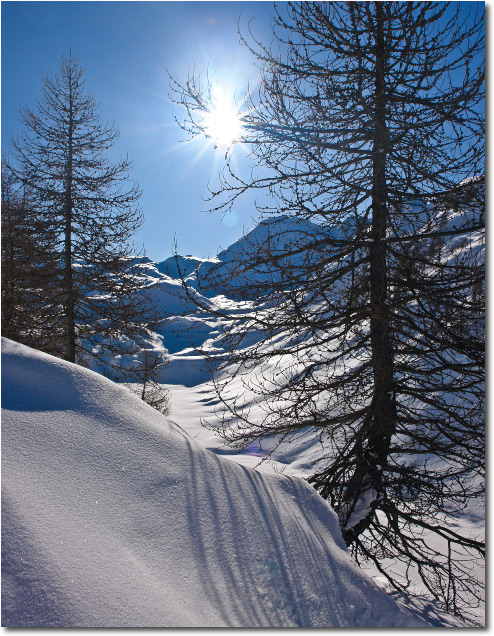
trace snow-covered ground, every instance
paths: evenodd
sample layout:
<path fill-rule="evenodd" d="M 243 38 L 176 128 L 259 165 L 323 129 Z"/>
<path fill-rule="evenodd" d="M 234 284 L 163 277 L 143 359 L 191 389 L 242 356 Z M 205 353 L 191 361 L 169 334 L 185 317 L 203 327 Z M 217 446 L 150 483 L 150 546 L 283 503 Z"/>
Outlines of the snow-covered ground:
<path fill-rule="evenodd" d="M 179 422 L 188 433 L 199 445 L 235 463 L 252 468 L 263 473 L 306 478 L 313 473 L 313 463 L 320 454 L 320 448 L 316 436 L 310 431 L 303 432 L 298 440 L 289 444 L 282 444 L 268 454 L 269 443 L 261 448 L 252 445 L 243 450 L 232 449 L 210 427 L 219 421 L 221 408 L 211 383 L 206 382 L 195 386 L 173 385 L 165 385 L 170 392 L 172 409 L 171 419 Z M 395 592 L 374 565 L 370 563 L 361 563 L 360 566 L 373 581 L 394 598 L 398 603 L 434 626 L 445 626 L 465 627 L 465 623 L 440 609 L 435 602 L 431 600 L 422 582 L 417 578 L 413 597 L 405 597 Z M 455 529 L 466 536 L 483 537 L 485 532 L 485 502 L 478 498 L 454 522 Z M 473 619 L 479 626 L 485 623 L 485 605 L 470 610 Z M 483 561 L 479 560 L 470 564 L 477 578 L 482 581 L 485 575 Z M 389 560 L 384 566 L 400 575 L 403 566 Z M 429 541 L 437 542 L 437 538 L 431 534 Z"/>
<path fill-rule="evenodd" d="M 208 342 L 211 349 L 221 353 L 221 338 L 222 320 L 213 314 L 202 316 L 198 322 L 193 303 L 185 302 L 183 314 L 166 324 L 161 331 L 164 345 L 170 347 L 171 361 L 162 378 L 171 393 L 172 415 L 201 446 L 235 462 L 269 474 L 281 474 L 306 478 L 314 472 L 314 461 L 322 454 L 317 436 L 312 430 L 302 431 L 296 440 L 282 444 L 270 455 L 266 452 L 275 446 L 266 440 L 261 447 L 254 445 L 242 450 L 231 449 L 211 428 L 221 421 L 223 407 L 218 401 L 203 361 L 193 348 Z M 485 517 L 484 501 L 479 498 L 453 520 L 456 530 L 467 536 L 483 537 Z M 228 264 L 238 252 L 265 242 L 270 236 L 282 236 L 285 219 L 278 219 L 279 226 L 276 230 L 268 223 L 258 226 L 247 241 L 243 239 L 218 255 L 218 261 Z M 416 597 L 412 604 L 435 624 L 452 625 L 460 624 L 456 619 L 441 612 L 426 600 L 420 601 Z M 209 294 L 208 298 L 200 301 L 204 307 L 219 310 L 228 303 L 232 313 L 248 309 L 247 303 Z M 237 403 L 245 396 L 245 387 L 239 382 L 230 384 L 229 389 Z M 384 586 L 384 579 L 373 565 L 364 566 L 377 583 Z M 483 562 L 479 561 L 471 564 L 477 578 L 484 579 Z M 471 614 L 481 625 L 484 621 L 485 607 L 481 606 Z M 477 250 L 484 250 L 483 238 L 480 234 L 473 237 L 478 243 Z M 418 578 L 415 592 L 421 594 L 427 592 Z M 197 276 L 190 269 L 187 282 L 195 283 Z M 262 403 L 249 406 L 253 411 L 262 409 Z M 390 562 L 386 566 L 393 570 L 398 566 Z M 295 229 L 289 225 L 286 236 Z M 198 264 L 198 273 L 205 264 Z M 447 217 L 446 222 L 451 223 L 455 220 Z M 401 599 L 410 605 L 411 600 Z M 431 535 L 430 541 L 437 541 Z"/>
<path fill-rule="evenodd" d="M 281 445 L 268 457 L 269 441 L 240 450 L 230 449 L 212 429 L 223 415 L 205 363 L 194 348 L 205 344 L 221 354 L 223 321 L 219 313 L 228 306 L 230 313 L 248 310 L 250 301 L 210 295 L 206 299 L 194 286 L 186 293 L 175 275 L 172 259 L 160 264 L 142 258 L 142 278 L 166 317 L 151 345 L 169 351 L 170 361 L 161 378 L 172 394 L 170 421 L 118 386 L 86 370 L 8 342 L 4 344 L 2 376 L 3 436 L 3 515 L 5 562 L 3 569 L 3 624 L 34 626 L 310 626 L 395 627 L 415 624 L 390 601 L 392 595 L 377 571 L 370 567 L 364 572 L 347 556 L 335 517 L 329 506 L 301 479 L 310 475 L 320 450 L 318 439 L 309 429 L 292 442 Z M 398 603 L 434 626 L 463 624 L 438 610 L 433 603 L 415 599 L 396 598 Z M 484 530 L 483 501 L 477 501 L 455 520 L 457 531 L 479 536 Z M 188 281 L 196 287 L 197 271 L 216 263 L 230 263 L 227 249 L 211 262 L 184 256 L 179 266 L 187 268 Z M 198 316 L 191 295 L 212 313 Z M 242 400 L 243 386 L 232 383 L 230 388 Z M 258 228 L 250 244 L 263 242 Z M 475 619 L 483 624 L 484 608 L 479 608 Z M 472 564 L 481 578 L 481 564 Z"/>
<path fill-rule="evenodd" d="M 2 625 L 8 627 L 222 627 L 415 627 L 427 625 L 404 611 L 355 564 L 346 551 L 334 512 L 302 479 L 252 470 L 204 449 L 180 427 L 113 382 L 93 372 L 6 340 L 2 340 L 2 395 L 3 417 L 2 470 Z M 179 422 L 194 428 L 197 411 L 179 405 L 178 392 L 174 396 Z"/>

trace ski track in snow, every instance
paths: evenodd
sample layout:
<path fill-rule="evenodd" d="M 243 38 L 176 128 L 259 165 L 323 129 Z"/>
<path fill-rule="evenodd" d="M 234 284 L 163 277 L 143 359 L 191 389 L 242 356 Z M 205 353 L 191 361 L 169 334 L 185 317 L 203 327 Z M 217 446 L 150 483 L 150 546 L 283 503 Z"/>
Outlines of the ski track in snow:
<path fill-rule="evenodd" d="M 302 479 L 254 471 L 205 450 L 179 427 L 120 386 L 88 370 L 6 340 L 2 339 L 2 399 L 3 411 L 2 476 L 3 512 L 2 624 L 6 627 L 373 627 L 406 627 L 426 625 L 402 610 L 359 569 L 345 549 L 334 512 Z"/>
<path fill-rule="evenodd" d="M 171 393 L 172 412 L 170 418 L 180 423 L 190 436 L 202 446 L 235 463 L 266 473 L 306 478 L 313 472 L 312 461 L 319 453 L 318 441 L 309 432 L 297 444 L 289 445 L 285 444 L 273 451 L 272 456 L 266 459 L 267 451 L 258 452 L 257 447 L 240 450 L 232 449 L 214 431 L 204 425 L 217 423 L 221 409 L 212 385 L 208 383 L 188 387 L 181 385 L 165 385 Z M 414 589 L 424 597 L 411 598 L 403 597 L 390 587 L 388 582 L 372 563 L 362 563 L 361 568 L 384 590 L 394 598 L 403 607 L 414 612 L 435 627 L 453 626 L 464 627 L 464 623 L 459 619 L 441 610 L 428 599 L 427 591 L 419 580 Z M 485 517 L 484 501 L 477 500 L 456 520 L 455 529 L 466 535 L 479 536 L 484 535 Z M 484 624 L 486 608 L 482 605 L 471 613 L 479 624 Z M 484 564 L 480 561 L 472 564 L 478 577 L 482 579 L 484 575 Z M 388 561 L 385 566 L 392 571 L 401 572 L 396 563 Z M 437 537 L 431 536 L 430 540 L 437 543 Z"/>

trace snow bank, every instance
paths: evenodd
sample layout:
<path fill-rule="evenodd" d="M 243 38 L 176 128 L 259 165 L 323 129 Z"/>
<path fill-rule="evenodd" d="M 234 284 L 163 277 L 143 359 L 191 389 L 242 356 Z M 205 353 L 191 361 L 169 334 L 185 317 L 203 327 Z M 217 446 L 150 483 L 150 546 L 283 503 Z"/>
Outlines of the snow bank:
<path fill-rule="evenodd" d="M 264 474 L 242 467 L 200 448 L 181 428 L 114 383 L 90 371 L 2 339 L 3 464 L 2 483 L 2 598 L 3 625 L 22 627 L 121 627 L 210 626 L 399 627 L 419 625 L 357 568 L 345 550 L 335 516 L 330 507 L 305 482 L 296 478 Z"/>
<path fill-rule="evenodd" d="M 183 288 L 181 281 L 162 275 L 158 281 L 153 281 L 145 290 L 146 295 L 160 310 L 162 315 L 167 317 L 172 316 L 177 316 L 190 314 L 197 311 L 197 302 L 202 308 L 216 310 L 217 308 L 213 301 L 206 298 L 200 294 L 193 288 L 188 289 L 189 297 Z"/>

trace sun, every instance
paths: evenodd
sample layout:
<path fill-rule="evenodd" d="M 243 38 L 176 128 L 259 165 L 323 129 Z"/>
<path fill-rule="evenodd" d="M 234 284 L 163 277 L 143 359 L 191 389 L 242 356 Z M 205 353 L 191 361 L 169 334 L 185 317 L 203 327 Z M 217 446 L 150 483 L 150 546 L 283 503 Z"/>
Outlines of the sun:
<path fill-rule="evenodd" d="M 233 142 L 238 142 L 241 138 L 243 130 L 241 117 L 236 104 L 232 96 L 226 91 L 217 87 L 213 87 L 211 93 L 211 108 L 205 117 L 203 122 L 205 135 L 211 139 L 216 146 L 230 146 Z"/>

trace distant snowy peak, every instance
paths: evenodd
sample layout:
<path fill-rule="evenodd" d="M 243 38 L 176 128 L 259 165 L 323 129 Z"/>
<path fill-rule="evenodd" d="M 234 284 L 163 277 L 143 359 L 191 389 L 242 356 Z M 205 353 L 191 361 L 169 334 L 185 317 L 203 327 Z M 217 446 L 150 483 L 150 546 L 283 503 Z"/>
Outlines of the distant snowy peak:
<path fill-rule="evenodd" d="M 295 217 L 285 216 L 277 216 L 261 220 L 259 224 L 240 238 L 225 250 L 219 252 L 218 259 L 224 262 L 228 262 L 237 258 L 239 254 L 246 257 L 265 249 L 276 252 L 285 252 L 295 245 L 311 237 L 321 234 L 321 227 L 312 222 Z"/>
<path fill-rule="evenodd" d="M 185 256 L 175 255 L 155 265 L 156 269 L 162 274 L 175 279 L 184 279 L 188 286 L 198 289 L 208 297 L 224 294 L 230 297 L 236 297 L 241 289 L 246 300 L 250 299 L 248 288 L 252 283 L 261 285 L 273 280 L 274 273 L 268 259 L 269 254 L 282 255 L 295 263 L 299 256 L 290 256 L 290 252 L 297 253 L 297 248 L 323 236 L 324 231 L 322 227 L 310 221 L 288 216 L 276 216 L 261 220 L 258 225 L 244 234 L 228 248 L 221 250 L 214 259 L 203 259 L 189 255 Z"/>
<path fill-rule="evenodd" d="M 368 226 L 364 218 L 347 217 L 336 219 L 330 224 L 321 224 L 294 216 L 281 215 L 264 218 L 253 228 L 243 234 L 232 245 L 220 251 L 216 257 L 206 259 L 188 255 L 175 255 L 159 263 L 142 263 L 142 269 L 148 268 L 152 277 L 162 275 L 177 280 L 183 279 L 187 285 L 209 298 L 219 295 L 224 295 L 235 300 L 255 300 L 270 291 L 270 286 L 275 285 L 282 275 L 279 264 L 299 267 L 306 256 L 303 249 L 309 244 L 314 244 L 316 251 L 322 243 L 350 239 Z M 484 215 L 477 202 L 456 206 L 443 203 L 438 209 L 429 196 L 411 195 L 404 199 L 398 217 L 402 234 L 415 233 L 422 224 L 424 233 L 464 227 L 466 231 L 479 225 L 479 215 Z M 461 199 L 463 190 L 467 195 L 474 187 L 479 192 L 475 199 L 483 197 L 484 180 L 483 176 L 461 184 L 458 192 Z"/>
<path fill-rule="evenodd" d="M 190 255 L 183 256 L 179 255 L 175 256 L 172 256 L 156 265 L 156 269 L 161 273 L 174 278 L 178 279 L 182 277 L 186 278 L 203 263 L 213 263 L 217 262 L 217 259 L 203 259 Z"/>
<path fill-rule="evenodd" d="M 210 259 L 201 258 L 191 255 L 176 255 L 154 265 L 156 269 L 163 274 L 175 278 L 186 278 L 200 268 L 204 271 L 222 262 L 230 262 L 238 258 L 238 255 L 242 255 L 246 258 L 264 246 L 268 245 L 273 249 L 288 249 L 289 245 L 299 240 L 303 237 L 314 236 L 321 232 L 320 226 L 309 221 L 287 216 L 276 216 L 260 220 L 258 225 L 246 232 L 227 248 L 219 251 L 217 257 Z"/>

